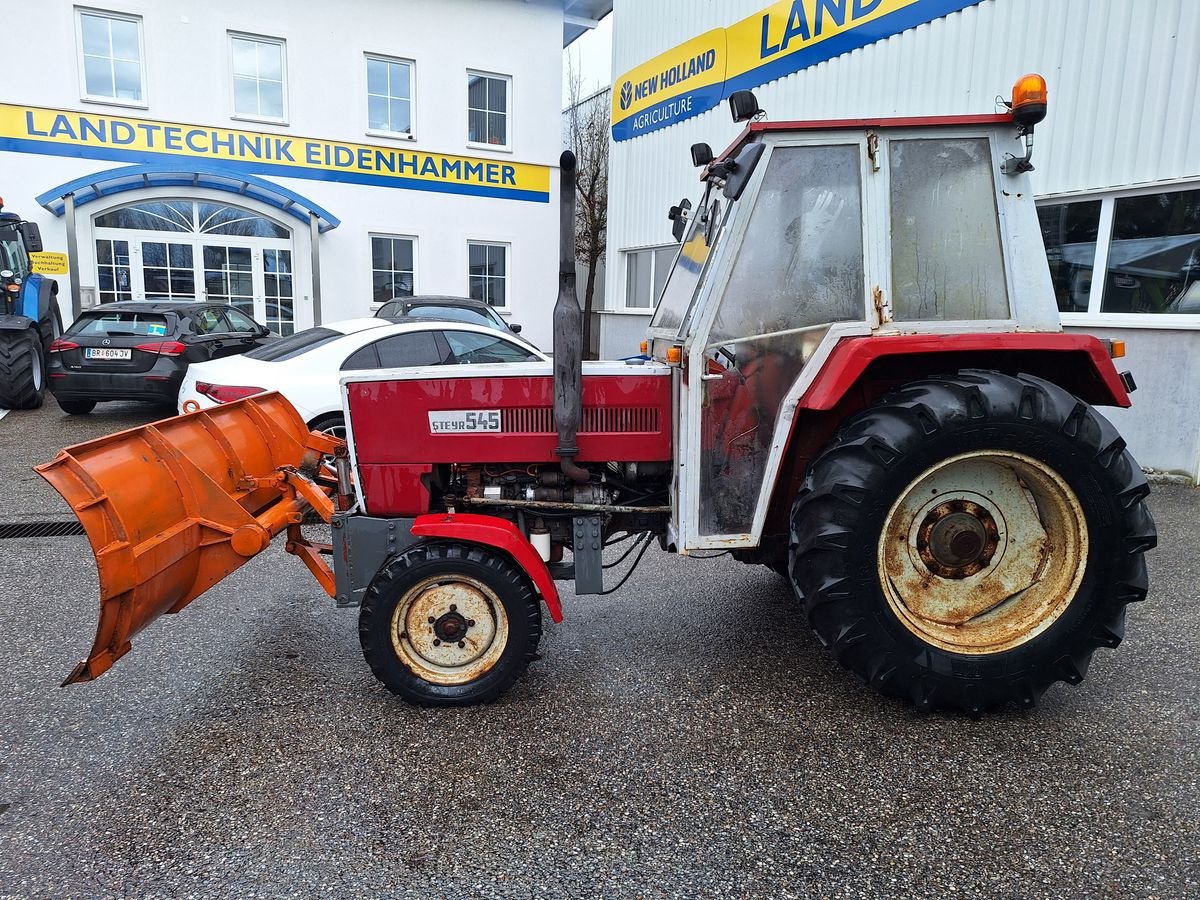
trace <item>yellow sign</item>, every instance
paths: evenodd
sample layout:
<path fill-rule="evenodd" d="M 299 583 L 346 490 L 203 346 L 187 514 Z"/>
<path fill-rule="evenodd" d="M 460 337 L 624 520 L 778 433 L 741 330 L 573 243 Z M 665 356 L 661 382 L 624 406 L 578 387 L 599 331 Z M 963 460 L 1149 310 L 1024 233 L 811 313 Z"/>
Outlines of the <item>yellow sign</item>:
<path fill-rule="evenodd" d="M 617 78 L 612 94 L 612 131 L 614 140 L 622 141 L 651 132 L 705 112 L 736 90 L 752 88 L 982 2 L 978 0 L 782 0 L 728 27 L 715 29 L 668 50 Z"/>
<path fill-rule="evenodd" d="M 36 273 L 47 275 L 66 275 L 68 271 L 68 258 L 66 253 L 42 251 L 29 253 L 32 271 Z"/>
<path fill-rule="evenodd" d="M 616 123 L 626 121 L 639 123 L 639 131 L 653 130 L 656 125 L 690 117 L 693 105 L 700 111 L 707 110 L 720 101 L 726 76 L 726 29 L 714 29 L 651 59 L 622 76 L 620 87 L 612 92 L 612 121 Z"/>
<path fill-rule="evenodd" d="M 121 117 L 90 111 L 83 112 L 0 104 L 0 150 L 145 163 L 194 158 L 209 160 L 232 170 L 303 178 L 541 202 L 549 202 L 549 167 L 509 161 L 429 153 L 422 151 L 215 127 Z"/>

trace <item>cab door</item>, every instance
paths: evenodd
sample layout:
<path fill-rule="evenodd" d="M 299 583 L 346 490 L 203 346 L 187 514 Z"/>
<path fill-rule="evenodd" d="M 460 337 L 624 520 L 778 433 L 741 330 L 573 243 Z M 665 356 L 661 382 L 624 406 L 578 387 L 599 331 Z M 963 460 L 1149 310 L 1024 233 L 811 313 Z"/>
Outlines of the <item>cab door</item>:
<path fill-rule="evenodd" d="M 868 301 L 867 176 L 866 134 L 846 132 L 772 144 L 756 192 L 737 201 L 751 206 L 738 212 L 740 227 L 726 238 L 732 242 L 713 278 L 712 291 L 694 320 L 688 340 L 686 398 L 686 460 L 679 476 L 684 490 L 684 546 L 689 548 L 754 546 L 756 527 L 770 494 L 765 482 L 778 431 L 791 428 L 781 417 L 785 399 L 816 350 L 840 322 L 865 328 Z"/>

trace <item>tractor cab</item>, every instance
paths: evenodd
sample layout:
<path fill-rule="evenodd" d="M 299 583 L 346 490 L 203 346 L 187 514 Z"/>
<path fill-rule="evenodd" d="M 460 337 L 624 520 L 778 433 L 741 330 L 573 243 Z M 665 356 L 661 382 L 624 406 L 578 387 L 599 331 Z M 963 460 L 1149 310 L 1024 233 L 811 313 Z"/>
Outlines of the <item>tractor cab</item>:
<path fill-rule="evenodd" d="M 852 338 L 1061 331 L 1028 178 L 1032 128 L 1045 112 L 1045 84 L 1034 75 L 1015 86 L 1012 110 L 1000 114 L 937 118 L 767 122 L 749 91 L 730 98 L 735 119 L 750 119 L 740 137 L 716 159 L 704 144 L 693 147 L 693 161 L 703 165 L 703 193 L 697 202 L 683 201 L 671 211 L 681 247 L 648 331 L 649 352 L 658 361 L 678 360 L 678 494 L 672 526 L 678 546 L 696 549 L 758 545 L 798 405 L 837 346 Z"/>

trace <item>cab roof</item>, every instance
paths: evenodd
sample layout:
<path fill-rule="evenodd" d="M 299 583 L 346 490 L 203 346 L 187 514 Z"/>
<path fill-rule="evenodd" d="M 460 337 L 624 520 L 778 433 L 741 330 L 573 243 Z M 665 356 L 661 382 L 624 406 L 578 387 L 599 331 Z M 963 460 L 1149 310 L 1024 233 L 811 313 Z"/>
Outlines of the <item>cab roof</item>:
<path fill-rule="evenodd" d="M 922 128 L 980 126 L 1002 126 L 1015 124 L 1011 112 L 1004 113 L 949 116 L 902 117 L 879 117 L 815 120 L 787 120 L 775 121 L 761 120 L 748 123 L 744 129 L 724 151 L 715 157 L 714 162 L 729 158 L 758 135 L 777 132 L 797 132 L 871 128 Z"/>

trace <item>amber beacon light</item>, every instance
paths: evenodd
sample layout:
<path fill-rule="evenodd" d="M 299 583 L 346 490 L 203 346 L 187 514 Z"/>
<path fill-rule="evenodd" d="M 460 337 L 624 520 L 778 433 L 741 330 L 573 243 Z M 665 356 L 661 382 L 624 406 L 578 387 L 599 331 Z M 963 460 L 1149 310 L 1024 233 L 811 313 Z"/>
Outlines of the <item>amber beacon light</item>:
<path fill-rule="evenodd" d="M 1014 121 L 1023 129 L 1028 131 L 1045 118 L 1047 111 L 1047 86 L 1044 78 L 1037 74 L 1028 74 L 1020 78 L 1013 87 L 1011 105 Z"/>
<path fill-rule="evenodd" d="M 1007 154 L 1001 169 L 1005 174 L 1014 175 L 1032 171 L 1033 134 L 1035 125 L 1043 120 L 1047 113 L 1047 86 L 1044 78 L 1037 74 L 1028 74 L 1019 78 L 1013 87 L 1011 101 L 1001 101 L 1011 112 L 1013 121 L 1017 128 L 1018 136 L 1023 139 L 1025 150 L 1024 157 L 1018 157 Z"/>

